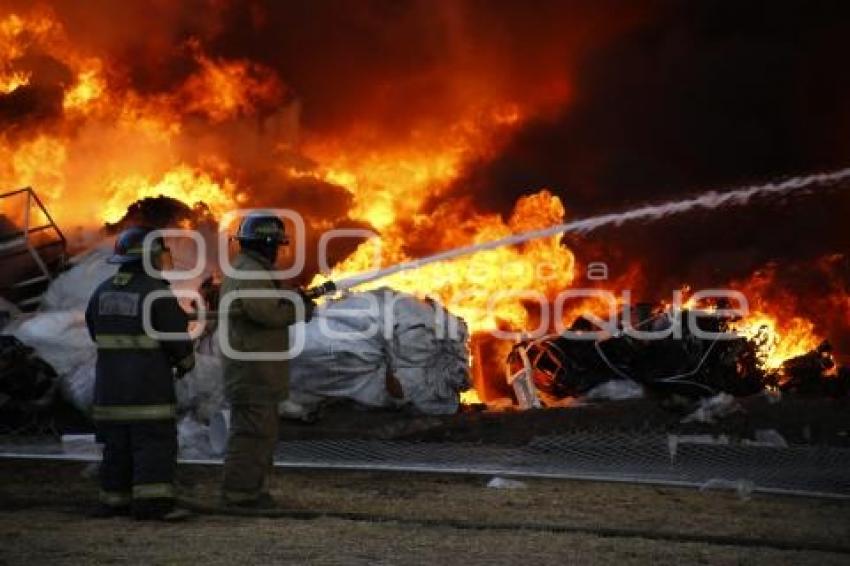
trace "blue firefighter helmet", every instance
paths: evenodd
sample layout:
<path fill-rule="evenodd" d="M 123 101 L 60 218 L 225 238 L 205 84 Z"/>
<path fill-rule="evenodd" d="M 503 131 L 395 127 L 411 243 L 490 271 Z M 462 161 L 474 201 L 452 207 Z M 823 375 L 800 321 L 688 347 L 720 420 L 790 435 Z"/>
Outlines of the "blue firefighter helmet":
<path fill-rule="evenodd" d="M 289 239 L 285 231 L 284 225 L 280 218 L 273 214 L 265 212 L 254 212 L 245 216 L 240 223 L 235 239 L 241 243 L 255 243 L 270 246 L 281 246 L 289 243 Z"/>
<path fill-rule="evenodd" d="M 113 255 L 106 261 L 111 264 L 126 264 L 136 262 L 142 262 L 144 250 L 143 247 L 145 237 L 156 229 L 146 226 L 135 226 L 122 231 L 117 237 L 115 242 Z M 162 252 L 167 250 L 163 238 L 157 237 L 152 240 L 150 252 L 152 258 L 158 257 Z"/>

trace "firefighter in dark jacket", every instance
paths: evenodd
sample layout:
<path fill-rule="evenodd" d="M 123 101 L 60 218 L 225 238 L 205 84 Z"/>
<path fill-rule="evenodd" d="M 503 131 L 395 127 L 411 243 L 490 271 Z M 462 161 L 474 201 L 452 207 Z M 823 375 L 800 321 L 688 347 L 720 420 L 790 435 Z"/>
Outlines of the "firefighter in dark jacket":
<path fill-rule="evenodd" d="M 231 428 L 225 460 L 222 499 L 225 504 L 243 507 L 266 508 L 276 505 L 269 493 L 268 479 L 272 467 L 274 447 L 278 437 L 278 404 L 287 398 L 289 373 L 287 361 L 279 359 L 255 360 L 240 360 L 223 354 L 225 393 L 231 407 Z M 306 295 L 282 284 L 272 274 L 280 247 L 289 243 L 282 221 L 275 215 L 257 212 L 243 218 L 236 237 L 241 250 L 232 263 L 234 270 L 246 273 L 241 277 L 225 277 L 221 290 L 222 300 L 233 292 L 272 291 L 288 290 L 297 293 L 293 298 L 253 297 L 236 298 L 227 310 L 227 334 L 219 338 L 227 339 L 231 348 L 237 352 L 280 354 L 289 350 L 289 327 L 299 320 L 295 302 L 303 302 L 303 320 L 309 320 L 315 304 Z"/>
<path fill-rule="evenodd" d="M 173 483 L 177 448 L 174 379 L 181 377 L 194 366 L 193 345 L 188 336 L 188 319 L 165 280 L 145 273 L 142 253 L 148 253 L 154 268 L 163 269 L 170 258 L 162 238 L 151 238 L 145 250 L 143 245 L 152 228 L 134 227 L 123 232 L 116 241 L 114 255 L 107 261 L 120 265 L 118 272 L 98 287 L 90 299 L 86 312 L 88 330 L 98 349 L 93 414 L 99 441 L 103 443 L 103 456 L 100 470 L 101 504 L 95 516 L 111 516 L 131 513 L 137 519 L 177 520 L 185 517 L 186 513 L 176 509 Z M 183 334 L 177 339 L 158 339 L 145 331 L 143 320 L 146 296 L 158 290 L 163 296 L 149 303 L 150 324 L 155 332 Z"/>

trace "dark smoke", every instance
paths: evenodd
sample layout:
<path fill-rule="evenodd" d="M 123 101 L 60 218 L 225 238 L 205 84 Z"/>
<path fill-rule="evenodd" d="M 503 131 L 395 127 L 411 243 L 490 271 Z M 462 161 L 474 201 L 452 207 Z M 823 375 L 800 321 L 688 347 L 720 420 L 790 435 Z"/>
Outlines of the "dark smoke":
<path fill-rule="evenodd" d="M 645 13 L 648 2 L 635 2 L 630 5 L 608 1 L 584 2 L 542 1 L 526 7 L 514 2 L 468 1 L 452 2 L 372 0 L 355 2 L 354 1 L 288 2 L 260 1 L 231 4 L 226 16 L 229 25 L 212 43 L 217 51 L 229 57 L 247 57 L 275 68 L 304 101 L 303 125 L 312 132 L 329 133 L 365 125 L 380 131 L 385 142 L 387 134 L 403 138 L 424 121 L 445 124 L 464 113 L 470 103 L 497 99 L 530 100 L 564 77 L 588 44 L 600 44 Z"/>
<path fill-rule="evenodd" d="M 471 183 L 495 208 L 508 209 L 519 194 L 546 185 L 562 190 L 568 206 L 581 216 L 651 200 L 674 198 L 685 192 L 846 165 L 850 162 L 850 75 L 841 71 L 846 59 L 846 39 L 850 30 L 850 7 L 844 3 L 716 2 L 675 3 L 648 22 L 597 49 L 583 61 L 575 78 L 575 102 L 556 120 L 529 124 L 499 159 L 475 169 L 456 185 L 468 189 Z"/>
<path fill-rule="evenodd" d="M 842 2 L 711 2 L 670 3 L 645 23 L 617 37 L 585 58 L 575 76 L 575 101 L 556 119 L 528 124 L 497 159 L 473 167 L 456 184 L 456 192 L 505 214 L 519 195 L 547 186 L 559 193 L 572 217 L 627 209 L 635 205 L 684 197 L 699 191 L 768 181 L 788 176 L 850 166 L 850 73 L 844 72 L 850 28 L 850 5 Z M 671 291 L 686 283 L 695 287 L 716 286 L 747 277 L 755 270 L 776 264 L 774 286 L 783 290 L 846 351 L 850 351 L 846 306 L 829 306 L 813 297 L 828 290 L 845 294 L 850 285 L 846 255 L 825 263 L 820 259 L 850 250 L 850 186 L 780 202 L 763 202 L 743 209 L 696 213 L 647 226 L 635 225 L 595 234 L 591 239 L 570 241 L 583 261 L 607 261 L 616 276 L 641 263 L 644 283 L 637 293 L 651 300 L 669 298 Z"/>

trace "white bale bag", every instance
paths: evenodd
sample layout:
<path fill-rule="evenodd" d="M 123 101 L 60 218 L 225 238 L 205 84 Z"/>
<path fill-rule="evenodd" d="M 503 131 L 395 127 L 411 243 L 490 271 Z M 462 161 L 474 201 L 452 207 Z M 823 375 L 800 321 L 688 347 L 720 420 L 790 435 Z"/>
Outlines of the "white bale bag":
<path fill-rule="evenodd" d="M 422 412 L 432 414 L 447 414 L 457 412 L 460 392 L 469 388 L 469 353 L 467 347 L 468 334 L 465 323 L 432 301 L 424 301 L 388 288 L 381 288 L 376 290 L 351 294 L 318 308 L 310 322 L 291 331 L 291 345 L 295 343 L 295 332 L 304 332 L 305 345 L 303 351 L 292 360 L 290 370 L 291 399 L 301 403 L 324 398 L 345 398 L 371 407 L 396 407 L 408 403 Z M 387 390 L 387 371 L 401 383 L 403 398 L 397 400 Z"/>

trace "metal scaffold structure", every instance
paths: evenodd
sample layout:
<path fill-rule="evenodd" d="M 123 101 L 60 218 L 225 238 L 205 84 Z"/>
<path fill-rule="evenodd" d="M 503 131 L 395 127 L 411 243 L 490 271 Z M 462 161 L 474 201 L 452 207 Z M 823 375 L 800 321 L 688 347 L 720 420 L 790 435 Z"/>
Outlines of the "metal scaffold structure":
<path fill-rule="evenodd" d="M 31 186 L 0 194 L 0 264 L 3 268 L 0 272 L 0 294 L 12 302 L 23 311 L 29 311 L 37 308 L 48 285 L 67 263 L 67 245 L 65 237 Z"/>

